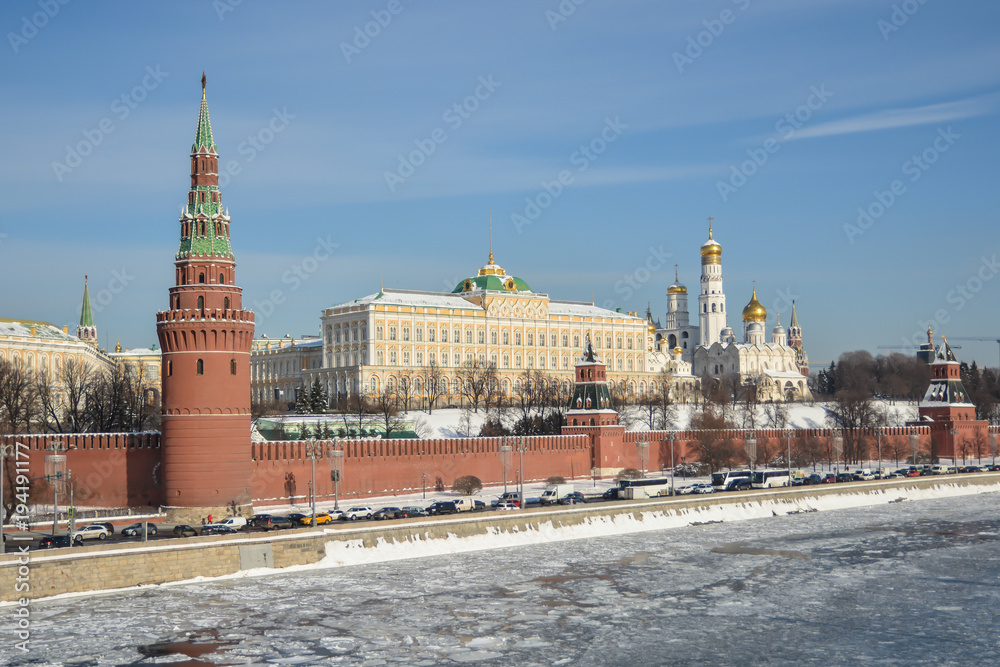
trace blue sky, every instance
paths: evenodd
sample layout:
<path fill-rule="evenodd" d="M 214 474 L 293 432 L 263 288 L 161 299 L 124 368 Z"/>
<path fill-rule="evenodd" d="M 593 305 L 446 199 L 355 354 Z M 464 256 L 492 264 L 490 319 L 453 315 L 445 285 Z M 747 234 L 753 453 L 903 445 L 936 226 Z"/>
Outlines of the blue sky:
<path fill-rule="evenodd" d="M 997 150 L 1000 145 L 1000 4 L 983 0 L 770 0 L 453 2 L 289 3 L 241 2 L 93 3 L 40 0 L 0 5 L 2 80 L 0 183 L 0 316 L 76 325 L 84 274 L 89 274 L 100 342 L 135 347 L 155 344 L 155 311 L 166 307 L 204 70 L 223 179 L 245 305 L 258 312 L 258 335 L 317 333 L 321 308 L 390 287 L 448 290 L 486 261 L 490 210 L 497 261 L 536 290 L 561 298 L 663 315 L 675 262 L 692 295 L 698 293 L 699 254 L 711 215 L 720 244 L 729 309 L 735 315 L 749 299 L 754 280 L 772 326 L 779 311 L 785 324 L 795 297 L 807 349 L 815 362 L 920 337 L 928 322 L 948 336 L 998 336 Z M 997 365 L 997 343 L 963 343 L 962 358 Z"/>

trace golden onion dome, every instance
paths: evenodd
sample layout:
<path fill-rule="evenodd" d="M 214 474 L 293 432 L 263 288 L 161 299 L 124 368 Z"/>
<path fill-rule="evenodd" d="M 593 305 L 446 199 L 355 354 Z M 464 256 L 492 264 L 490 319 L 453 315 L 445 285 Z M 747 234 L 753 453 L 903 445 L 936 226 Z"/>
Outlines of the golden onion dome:
<path fill-rule="evenodd" d="M 716 264 L 721 263 L 722 246 L 714 240 L 711 227 L 709 233 L 709 240 L 704 243 L 700 250 L 703 264 Z"/>
<path fill-rule="evenodd" d="M 647 327 L 648 333 L 653 334 L 655 335 L 656 331 L 656 325 L 652 322 L 648 322 Z"/>
<path fill-rule="evenodd" d="M 750 301 L 743 310 L 742 317 L 745 322 L 765 322 L 767 313 L 763 305 L 758 301 L 755 288 L 754 288 L 752 297 Z"/>
<path fill-rule="evenodd" d="M 679 282 L 679 269 L 677 264 L 675 264 L 675 282 L 668 287 L 667 292 L 668 295 L 673 294 L 686 294 L 687 290 L 685 286 Z"/>

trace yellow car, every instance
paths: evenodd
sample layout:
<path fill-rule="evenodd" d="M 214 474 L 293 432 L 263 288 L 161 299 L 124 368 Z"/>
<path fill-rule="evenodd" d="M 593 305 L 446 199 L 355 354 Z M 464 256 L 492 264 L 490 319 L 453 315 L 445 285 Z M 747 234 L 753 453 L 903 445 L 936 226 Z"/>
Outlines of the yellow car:
<path fill-rule="evenodd" d="M 317 525 L 328 524 L 333 522 L 331 515 L 325 512 L 316 512 L 316 521 Z M 312 525 L 311 515 L 307 515 L 299 519 L 301 525 L 309 526 Z"/>

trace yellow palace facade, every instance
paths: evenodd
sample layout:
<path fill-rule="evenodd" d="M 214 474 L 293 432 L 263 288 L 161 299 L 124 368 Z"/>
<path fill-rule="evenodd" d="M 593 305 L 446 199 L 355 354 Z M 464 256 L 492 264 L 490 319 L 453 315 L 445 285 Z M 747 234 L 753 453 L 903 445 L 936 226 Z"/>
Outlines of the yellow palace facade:
<path fill-rule="evenodd" d="M 252 387 L 254 401 L 293 400 L 289 387 L 311 385 L 318 378 L 331 397 L 405 392 L 414 408 L 425 404 L 432 395 L 440 406 L 465 404 L 463 385 L 472 367 L 494 366 L 501 393 L 507 396 L 520 396 L 525 371 L 538 371 L 546 382 L 568 394 L 573 382 L 574 366 L 589 337 L 608 368 L 608 377 L 624 394 L 635 396 L 653 392 L 661 368 L 650 368 L 647 352 L 653 352 L 655 327 L 639 315 L 608 310 L 587 303 L 553 300 L 546 294 L 532 291 L 522 279 L 509 275 L 495 261 L 491 250 L 488 263 L 473 276 L 460 282 L 451 293 L 388 289 L 325 309 L 321 318 L 321 340 L 291 341 L 283 345 L 257 345 L 252 353 Z"/>

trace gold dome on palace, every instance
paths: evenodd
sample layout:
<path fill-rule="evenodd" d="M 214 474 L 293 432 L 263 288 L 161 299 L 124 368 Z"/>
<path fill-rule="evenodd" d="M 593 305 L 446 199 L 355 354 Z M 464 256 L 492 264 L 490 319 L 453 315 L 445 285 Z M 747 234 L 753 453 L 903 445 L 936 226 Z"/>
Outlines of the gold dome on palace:
<path fill-rule="evenodd" d="M 742 317 L 745 322 L 765 322 L 767 314 L 766 310 L 762 304 L 758 301 L 754 287 L 752 298 L 742 312 Z"/>
<path fill-rule="evenodd" d="M 700 250 L 703 264 L 716 264 L 721 263 L 722 246 L 714 240 L 711 227 L 709 233 L 709 240 L 704 243 Z"/>
<path fill-rule="evenodd" d="M 686 294 L 687 290 L 684 285 L 676 284 L 671 284 L 667 290 L 667 294 Z"/>

